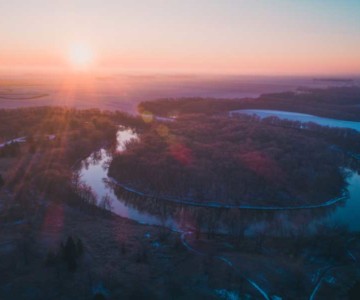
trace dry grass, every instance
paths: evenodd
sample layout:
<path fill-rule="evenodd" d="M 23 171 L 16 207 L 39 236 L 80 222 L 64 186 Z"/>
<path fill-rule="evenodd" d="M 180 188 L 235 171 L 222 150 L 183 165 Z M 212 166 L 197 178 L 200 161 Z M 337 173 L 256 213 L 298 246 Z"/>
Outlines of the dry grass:
<path fill-rule="evenodd" d="M 130 220 L 98 212 L 84 212 L 59 203 L 52 203 L 45 207 L 36 221 L 30 227 L 24 223 L 0 227 L 0 299 L 91 299 L 96 288 L 102 288 L 108 293 L 109 299 L 216 299 L 214 290 L 219 289 L 235 290 L 243 294 L 252 295 L 255 300 L 260 294 L 243 278 L 245 276 L 255 281 L 271 295 L 279 295 L 289 299 L 298 293 L 299 299 L 305 299 L 311 290 L 310 274 L 316 271 L 321 265 L 304 260 L 300 257 L 292 257 L 279 251 L 284 245 L 272 240 L 267 241 L 260 250 L 255 240 L 248 240 L 238 243 L 225 237 L 218 237 L 212 240 L 201 239 L 197 240 L 192 236 L 187 237 L 187 242 L 196 250 L 210 255 L 198 255 L 187 250 L 180 242 L 180 234 L 153 226 L 141 225 Z M 79 262 L 77 272 L 69 273 L 64 263 L 49 267 L 45 266 L 45 260 L 49 251 L 58 252 L 60 243 L 66 241 L 68 235 L 83 240 L 85 252 Z M 233 262 L 235 268 L 230 268 L 217 256 L 223 256 Z M 29 263 L 25 264 L 24 253 L 24 244 L 28 247 Z M 345 270 L 340 276 L 347 279 L 351 273 Z M 284 239 L 283 243 L 292 243 Z"/>
<path fill-rule="evenodd" d="M 4 157 L 6 158 L 0 158 L 0 174 L 4 174 L 6 177 L 6 175 L 11 168 L 13 167 L 17 160 L 16 158 Z"/>

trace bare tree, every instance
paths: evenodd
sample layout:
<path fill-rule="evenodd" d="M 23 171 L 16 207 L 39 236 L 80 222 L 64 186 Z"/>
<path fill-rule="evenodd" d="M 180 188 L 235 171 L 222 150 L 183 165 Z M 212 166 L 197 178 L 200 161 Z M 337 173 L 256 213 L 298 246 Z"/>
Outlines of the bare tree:
<path fill-rule="evenodd" d="M 113 201 L 110 196 L 111 195 L 105 194 L 107 195 L 103 196 L 99 204 L 99 207 L 106 211 L 112 212 L 113 210 Z"/>

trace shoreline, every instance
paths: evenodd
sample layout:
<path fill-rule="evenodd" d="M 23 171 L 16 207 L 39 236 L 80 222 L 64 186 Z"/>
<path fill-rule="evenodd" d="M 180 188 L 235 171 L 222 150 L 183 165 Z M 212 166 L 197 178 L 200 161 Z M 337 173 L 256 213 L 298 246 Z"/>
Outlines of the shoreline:
<path fill-rule="evenodd" d="M 189 200 L 180 200 L 169 197 L 164 196 L 160 197 L 144 193 L 136 189 L 130 187 L 124 184 L 119 182 L 111 176 L 108 176 L 109 181 L 113 184 L 123 189 L 128 192 L 133 193 L 139 196 L 151 198 L 155 198 L 157 200 L 169 202 L 177 204 L 192 206 L 210 208 L 236 209 L 257 210 L 266 210 L 273 211 L 292 210 L 313 209 L 331 206 L 337 203 L 348 199 L 347 193 L 343 191 L 342 195 L 319 204 L 315 204 L 295 206 L 285 206 L 281 207 L 277 206 L 264 206 L 242 205 L 223 204 L 216 202 L 206 202 L 202 203 L 196 202 Z"/>

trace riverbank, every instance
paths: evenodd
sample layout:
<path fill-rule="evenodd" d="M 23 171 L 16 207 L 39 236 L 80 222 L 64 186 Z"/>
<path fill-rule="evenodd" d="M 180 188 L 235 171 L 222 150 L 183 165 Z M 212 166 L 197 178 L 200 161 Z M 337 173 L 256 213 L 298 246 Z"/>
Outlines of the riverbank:
<path fill-rule="evenodd" d="M 286 111 L 266 110 L 256 109 L 244 109 L 242 110 L 234 110 L 229 112 L 229 116 L 231 117 L 235 115 L 243 114 L 250 115 L 254 115 L 260 117 L 261 119 L 266 118 L 273 117 L 277 117 L 280 119 L 294 121 L 303 123 L 307 123 L 312 122 L 322 126 L 326 126 L 333 127 L 353 129 L 360 132 L 360 122 L 349 121 L 333 119 L 320 117 L 313 115 L 292 112 Z"/>
<path fill-rule="evenodd" d="M 276 206 L 263 206 L 241 205 L 225 205 L 221 203 L 211 202 L 212 203 L 202 202 L 197 202 L 189 200 L 182 200 L 169 197 L 162 197 L 144 193 L 136 189 L 130 187 L 117 181 L 113 177 L 108 177 L 111 182 L 117 186 L 127 191 L 135 194 L 142 197 L 149 198 L 155 198 L 156 200 L 165 201 L 177 204 L 194 206 L 199 207 L 215 208 L 230 209 L 235 209 L 258 210 L 272 210 L 270 211 L 279 210 L 292 210 L 313 209 L 331 206 L 342 201 L 345 201 L 348 197 L 347 193 L 343 192 L 341 196 L 331 199 L 320 204 L 309 205 L 291 206 L 278 207 Z"/>
<path fill-rule="evenodd" d="M 346 175 L 342 170 L 345 165 L 344 160 L 339 153 L 331 150 L 332 143 L 326 135 L 289 127 L 276 126 L 247 115 L 234 118 L 226 116 L 195 116 L 191 115 L 166 124 L 156 123 L 141 134 L 140 138 L 129 146 L 124 153 L 114 156 L 109 166 L 109 175 L 129 191 L 133 190 L 142 195 L 185 204 L 212 207 L 275 210 L 279 208 L 288 209 L 295 209 L 323 207 L 337 202 L 344 197 L 343 190 L 346 186 Z"/>
<path fill-rule="evenodd" d="M 237 238 L 218 235 L 208 240 L 205 235 L 189 234 L 188 228 L 178 233 L 158 226 L 143 225 L 114 215 L 79 210 L 62 203 L 50 202 L 37 221 L 29 228 L 27 222 L 19 224 L 3 227 L 0 239 L 0 276 L 1 280 L 0 295 L 1 299 L 57 299 L 61 296 L 65 299 L 92 299 L 95 291 L 101 291 L 110 299 L 157 299 L 158 297 L 186 299 L 222 299 L 219 291 L 233 292 L 240 297 L 250 297 L 257 299 L 266 295 L 271 299 L 276 296 L 286 299 L 308 299 L 317 283 L 312 281 L 320 269 L 327 267 L 332 260 L 336 264 L 342 263 L 346 266 L 334 272 L 329 272 L 322 277 L 323 283 L 334 277 L 337 281 L 318 287 L 317 297 L 335 296 L 342 298 L 354 280 L 352 276 L 356 263 L 345 253 L 348 249 L 356 259 L 360 258 L 357 236 L 345 233 L 325 232 L 321 235 L 311 237 L 295 238 L 264 237 Z M 84 253 L 74 273 L 69 273 L 64 265 L 45 265 L 49 251 L 54 251 L 70 236 L 81 239 L 84 247 Z M 29 263 L 25 263 L 22 254 L 26 248 Z M 355 240 L 340 251 L 350 237 Z M 284 291 L 283 285 L 292 287 Z M 26 242 L 31 236 L 31 243 Z M 16 261 L 17 268 L 12 267 Z"/>

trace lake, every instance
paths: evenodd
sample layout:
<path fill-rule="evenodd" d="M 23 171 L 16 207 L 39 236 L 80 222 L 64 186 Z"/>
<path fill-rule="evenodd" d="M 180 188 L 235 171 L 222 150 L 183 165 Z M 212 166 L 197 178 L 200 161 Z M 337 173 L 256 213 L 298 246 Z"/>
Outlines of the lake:
<path fill-rule="evenodd" d="M 360 131 L 360 122 L 349 121 L 326 118 L 316 116 L 307 114 L 291 112 L 283 111 L 272 110 L 250 109 L 245 109 L 243 110 L 235 110 L 230 112 L 230 115 L 238 114 L 242 114 L 255 115 L 261 118 L 264 118 L 272 116 L 276 116 L 283 119 L 294 121 L 298 121 L 304 123 L 309 122 L 313 122 L 323 126 L 346 128 L 356 129 L 354 130 Z"/>

